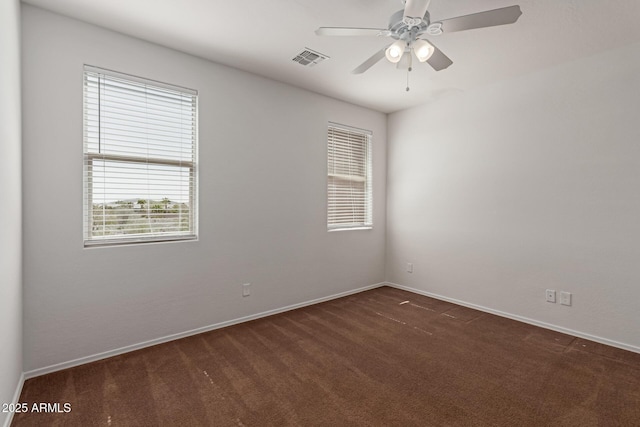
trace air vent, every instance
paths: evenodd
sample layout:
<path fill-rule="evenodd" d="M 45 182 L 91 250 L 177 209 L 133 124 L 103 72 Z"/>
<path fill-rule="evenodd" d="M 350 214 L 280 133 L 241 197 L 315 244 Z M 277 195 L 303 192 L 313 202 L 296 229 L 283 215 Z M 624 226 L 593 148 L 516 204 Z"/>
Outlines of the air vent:
<path fill-rule="evenodd" d="M 328 56 L 312 50 L 305 47 L 303 51 L 296 55 L 292 60 L 304 66 L 312 67 L 316 65 L 324 60 L 329 58 Z"/>

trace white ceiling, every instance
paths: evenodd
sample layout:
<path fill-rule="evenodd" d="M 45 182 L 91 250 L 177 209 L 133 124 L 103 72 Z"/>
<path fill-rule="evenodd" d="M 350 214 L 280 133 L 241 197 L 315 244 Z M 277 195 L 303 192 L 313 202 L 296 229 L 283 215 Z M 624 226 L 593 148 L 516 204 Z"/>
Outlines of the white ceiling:
<path fill-rule="evenodd" d="M 462 90 L 513 77 L 631 43 L 640 41 L 640 0 L 432 0 L 429 9 L 433 21 L 518 4 L 524 12 L 516 24 L 441 35 L 430 39 L 455 62 L 447 69 L 437 73 L 426 64 L 417 64 L 410 76 L 411 92 L 405 92 L 407 73 L 384 60 L 362 75 L 354 75 L 349 72 L 386 44 L 388 39 L 372 37 L 317 37 L 313 31 L 320 26 L 387 27 L 389 15 L 403 7 L 399 0 L 88 0 L 26 0 L 25 2 L 113 30 L 316 92 L 384 112 L 391 112 L 424 103 L 448 91 Z M 292 61 L 293 57 L 305 47 L 324 53 L 331 58 L 314 67 L 304 67 Z"/>

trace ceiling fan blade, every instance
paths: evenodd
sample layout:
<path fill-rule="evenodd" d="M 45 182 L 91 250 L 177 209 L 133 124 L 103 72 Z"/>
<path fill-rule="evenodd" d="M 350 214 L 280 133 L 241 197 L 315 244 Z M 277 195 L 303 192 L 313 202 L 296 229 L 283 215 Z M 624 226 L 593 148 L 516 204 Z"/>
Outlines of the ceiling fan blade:
<path fill-rule="evenodd" d="M 386 36 L 390 35 L 390 31 L 386 29 L 368 28 L 361 28 L 339 27 L 320 27 L 314 32 L 319 36 Z"/>
<path fill-rule="evenodd" d="M 513 6 L 467 15 L 440 21 L 442 32 L 447 33 L 472 29 L 510 24 L 516 22 L 522 13 L 519 5 Z"/>
<path fill-rule="evenodd" d="M 409 69 L 412 65 L 412 55 L 411 51 L 405 51 L 399 62 L 397 63 L 396 68 L 399 69 Z"/>
<path fill-rule="evenodd" d="M 377 52 L 352 71 L 352 74 L 362 74 L 378 62 L 385 57 L 385 50 L 391 45 L 387 45 L 379 51 Z"/>
<path fill-rule="evenodd" d="M 426 61 L 435 71 L 439 71 L 448 68 L 454 62 L 449 58 L 439 49 L 429 41 L 429 44 L 433 45 L 434 50 L 433 54 Z"/>
<path fill-rule="evenodd" d="M 430 1 L 431 0 L 406 0 L 403 18 L 418 18 L 422 19 L 427 11 Z"/>

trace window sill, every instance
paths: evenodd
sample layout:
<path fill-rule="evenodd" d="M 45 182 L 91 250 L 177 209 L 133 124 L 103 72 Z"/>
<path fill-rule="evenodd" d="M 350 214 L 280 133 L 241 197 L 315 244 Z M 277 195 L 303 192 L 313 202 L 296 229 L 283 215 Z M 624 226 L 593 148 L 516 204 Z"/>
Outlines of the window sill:
<path fill-rule="evenodd" d="M 330 228 L 327 230 L 328 232 L 345 231 L 364 230 L 370 230 L 374 227 L 370 226 L 359 226 L 358 227 L 354 227 L 334 228 Z"/>
<path fill-rule="evenodd" d="M 153 238 L 147 238 L 115 239 L 108 239 L 100 240 L 102 239 L 86 240 L 84 242 L 84 248 L 108 247 L 130 245 L 161 243 L 173 242 L 190 241 L 198 240 L 197 235 L 189 235 L 185 236 L 169 236 Z"/>

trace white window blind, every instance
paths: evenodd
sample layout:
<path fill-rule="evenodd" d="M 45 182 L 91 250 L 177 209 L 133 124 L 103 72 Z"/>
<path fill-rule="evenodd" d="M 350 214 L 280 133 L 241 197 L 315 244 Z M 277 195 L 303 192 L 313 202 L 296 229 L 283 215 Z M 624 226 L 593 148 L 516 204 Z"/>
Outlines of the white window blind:
<path fill-rule="evenodd" d="M 196 166 L 197 120 L 197 92 L 85 65 L 84 74 L 84 225 L 85 245 L 116 244 L 196 238 L 197 213 Z"/>
<path fill-rule="evenodd" d="M 370 132 L 331 123 L 328 128 L 328 230 L 334 230 L 372 227 L 372 187 L 371 183 L 372 153 L 372 136 Z"/>

